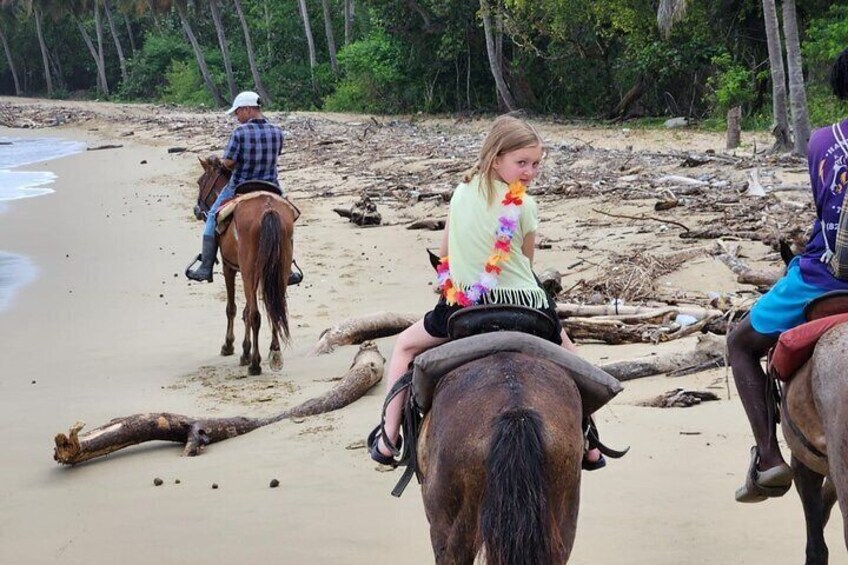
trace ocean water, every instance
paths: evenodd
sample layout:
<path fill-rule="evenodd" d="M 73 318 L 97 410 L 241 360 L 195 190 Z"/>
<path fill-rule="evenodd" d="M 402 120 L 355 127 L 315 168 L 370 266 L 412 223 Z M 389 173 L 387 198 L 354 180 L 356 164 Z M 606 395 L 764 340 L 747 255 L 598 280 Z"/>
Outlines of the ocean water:
<path fill-rule="evenodd" d="M 25 165 L 29 165 L 78 153 L 86 149 L 86 143 L 58 138 L 17 138 L 0 136 L 0 203 L 19 199 L 44 195 L 54 191 L 47 186 L 56 179 L 55 174 L 45 171 L 16 171 L 11 169 Z"/>
<path fill-rule="evenodd" d="M 0 136 L 0 223 L 3 215 L 13 213 L 11 202 L 16 200 L 46 195 L 54 191 L 48 186 L 55 181 L 56 175 L 47 171 L 15 171 L 17 167 L 39 163 L 85 151 L 87 145 L 82 142 L 58 138 L 21 138 Z M 36 277 L 38 269 L 28 257 L 8 252 L 0 251 L 0 312 L 9 307 L 15 294 Z M 8 248 L 15 241 L 0 241 L 0 248 Z"/>

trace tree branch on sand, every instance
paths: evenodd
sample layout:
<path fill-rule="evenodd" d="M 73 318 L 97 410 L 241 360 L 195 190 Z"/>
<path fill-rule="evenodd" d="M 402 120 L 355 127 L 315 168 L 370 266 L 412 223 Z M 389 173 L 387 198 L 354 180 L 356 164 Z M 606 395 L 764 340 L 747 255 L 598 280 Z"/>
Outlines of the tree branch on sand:
<path fill-rule="evenodd" d="M 677 372 L 681 373 L 690 367 L 700 367 L 719 366 L 725 362 L 726 350 L 724 338 L 711 334 L 703 334 L 698 336 L 698 342 L 695 348 L 689 351 L 681 351 L 631 360 L 612 362 L 599 367 L 620 381 L 626 381 L 666 373 Z"/>
<path fill-rule="evenodd" d="M 54 460 L 64 465 L 73 465 L 114 452 L 126 447 L 153 440 L 170 441 L 185 444 L 183 455 L 192 456 L 200 454 L 207 445 L 245 434 L 258 428 L 290 418 L 310 416 L 337 410 L 357 400 L 382 379 L 385 360 L 374 343 L 368 342 L 362 344 L 349 369 L 337 384 L 323 395 L 308 400 L 279 414 L 263 418 L 236 417 L 224 418 L 197 418 L 171 413 L 143 413 L 115 419 L 99 427 L 80 434 L 85 424 L 79 422 L 70 428 L 68 435 L 60 433 L 55 436 Z"/>
<path fill-rule="evenodd" d="M 350 318 L 322 331 L 318 341 L 308 355 L 313 356 L 332 352 L 338 345 L 352 345 L 361 343 L 365 341 L 394 335 L 404 330 L 416 322 L 422 316 L 409 314 L 400 314 L 388 312 L 380 312 L 356 318 Z"/>

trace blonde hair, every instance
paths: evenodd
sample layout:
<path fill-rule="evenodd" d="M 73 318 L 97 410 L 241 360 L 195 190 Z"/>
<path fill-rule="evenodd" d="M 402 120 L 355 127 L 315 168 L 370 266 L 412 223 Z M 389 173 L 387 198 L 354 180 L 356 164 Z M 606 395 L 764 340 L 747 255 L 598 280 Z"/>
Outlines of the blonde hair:
<path fill-rule="evenodd" d="M 474 167 L 465 173 L 463 177 L 463 182 L 468 183 L 478 174 L 481 178 L 479 189 L 486 196 L 488 204 L 491 205 L 495 197 L 494 182 L 494 163 L 497 157 L 523 148 L 535 146 L 543 146 L 542 138 L 533 126 L 528 123 L 509 115 L 502 115 L 495 120 L 481 147 L 477 162 Z"/>

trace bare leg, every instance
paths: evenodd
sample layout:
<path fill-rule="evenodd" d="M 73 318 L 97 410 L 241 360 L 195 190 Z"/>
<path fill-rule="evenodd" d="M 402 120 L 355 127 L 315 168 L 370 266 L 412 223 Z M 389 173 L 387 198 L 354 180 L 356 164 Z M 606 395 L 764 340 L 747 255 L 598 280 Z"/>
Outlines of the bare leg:
<path fill-rule="evenodd" d="M 394 384 L 408 369 L 415 356 L 433 347 L 445 343 L 449 339 L 433 337 L 424 330 L 423 319 L 418 321 L 400 334 L 396 342 L 389 365 L 388 376 L 386 380 L 386 391 L 390 390 Z M 385 429 L 389 440 L 396 445 L 401 423 L 401 414 L 406 398 L 406 394 L 396 396 L 386 409 Z M 381 437 L 379 445 L 380 452 L 387 456 L 391 454 Z"/>
<path fill-rule="evenodd" d="M 767 398 L 767 377 L 761 365 L 761 359 L 778 338 L 759 333 L 751 326 L 750 319 L 746 317 L 728 336 L 727 343 L 729 360 L 736 386 L 751 426 L 760 457 L 758 469 L 762 471 L 785 463 L 780 452 L 775 431 L 768 420 L 768 404 L 772 400 Z"/>
<path fill-rule="evenodd" d="M 228 356 L 234 354 L 234 319 L 236 311 L 235 298 L 235 281 L 236 271 L 224 264 L 223 269 L 227 294 L 227 303 L 226 307 L 227 323 L 227 329 L 225 339 L 225 343 L 221 349 L 221 356 Z"/>

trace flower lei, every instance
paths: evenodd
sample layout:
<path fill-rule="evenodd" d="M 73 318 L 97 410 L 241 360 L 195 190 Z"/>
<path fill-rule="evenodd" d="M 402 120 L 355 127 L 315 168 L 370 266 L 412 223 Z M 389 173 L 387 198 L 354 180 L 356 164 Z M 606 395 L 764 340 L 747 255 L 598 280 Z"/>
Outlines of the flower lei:
<path fill-rule="evenodd" d="M 517 229 L 521 206 L 526 192 L 526 187 L 520 182 L 516 181 L 510 184 L 502 201 L 503 213 L 498 219 L 498 227 L 495 233 L 495 240 L 492 253 L 487 260 L 477 282 L 473 283 L 466 291 L 456 288 L 451 280 L 448 257 L 442 257 L 436 269 L 438 285 L 448 305 L 458 304 L 462 307 L 477 304 L 485 294 L 497 287 L 498 281 L 502 268 L 499 264 L 509 259 L 511 248 L 511 243 Z"/>

